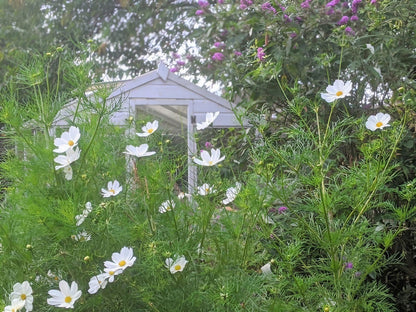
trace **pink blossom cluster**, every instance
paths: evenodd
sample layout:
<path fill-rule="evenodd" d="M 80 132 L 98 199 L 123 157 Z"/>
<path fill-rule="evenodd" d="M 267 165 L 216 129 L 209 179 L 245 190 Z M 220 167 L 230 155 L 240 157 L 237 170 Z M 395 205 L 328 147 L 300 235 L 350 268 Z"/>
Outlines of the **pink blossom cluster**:
<path fill-rule="evenodd" d="M 186 63 L 186 62 L 180 59 L 182 57 L 179 54 L 174 52 L 173 54 L 172 52 L 172 58 L 176 60 L 176 63 L 174 67 L 170 68 L 170 72 L 178 72 L 182 66 L 183 67 Z"/>
<path fill-rule="evenodd" d="M 224 54 L 220 52 L 215 52 L 212 57 L 213 60 L 216 61 L 223 61 L 225 58 Z"/>
<path fill-rule="evenodd" d="M 246 9 L 253 4 L 253 1 L 251 0 L 240 0 L 240 9 L 244 10 L 245 9 Z"/>
<path fill-rule="evenodd" d="M 301 3 L 301 8 L 310 8 L 310 2 L 313 0 L 307 0 Z"/>
<path fill-rule="evenodd" d="M 194 13 L 198 16 L 205 14 L 206 10 L 208 10 L 209 5 L 210 5 L 208 1 L 204 0 L 199 0 L 198 3 L 198 4 L 200 8 L 201 9 L 199 9 Z"/>
<path fill-rule="evenodd" d="M 278 13 L 277 12 L 276 9 L 272 6 L 270 2 L 266 2 L 261 5 L 261 9 L 264 11 L 269 11 L 273 13 L 274 14 Z"/>
<path fill-rule="evenodd" d="M 265 53 L 263 48 L 261 47 L 260 46 L 257 50 L 257 57 L 259 61 L 264 61 L 265 59 L 266 53 Z"/>

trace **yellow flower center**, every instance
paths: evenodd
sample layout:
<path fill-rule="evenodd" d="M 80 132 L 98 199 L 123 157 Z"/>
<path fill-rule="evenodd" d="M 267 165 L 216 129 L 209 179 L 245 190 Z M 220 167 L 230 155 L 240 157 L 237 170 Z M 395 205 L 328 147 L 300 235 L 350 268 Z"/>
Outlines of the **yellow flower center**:
<path fill-rule="evenodd" d="M 343 96 L 343 92 L 341 91 L 337 91 L 336 94 L 337 97 L 341 96 L 342 94 Z"/>
<path fill-rule="evenodd" d="M 114 275 L 114 273 L 116 272 L 112 271 L 107 272 L 110 274 L 108 275 Z"/>
<path fill-rule="evenodd" d="M 121 261 L 117 264 L 121 267 L 122 267 L 126 265 L 126 261 L 124 260 Z"/>
<path fill-rule="evenodd" d="M 376 123 L 376 127 L 378 127 L 378 128 L 384 125 L 383 124 L 383 123 L 379 121 L 379 122 Z"/>
<path fill-rule="evenodd" d="M 21 300 L 25 300 L 26 298 L 26 294 L 21 294 L 20 298 L 21 296 Z"/>
<path fill-rule="evenodd" d="M 108 191 L 112 193 L 115 194 L 115 190 L 114 189 L 111 189 Z"/>
<path fill-rule="evenodd" d="M 177 271 L 179 271 L 181 268 L 182 267 L 178 264 L 174 266 L 174 269 Z"/>
<path fill-rule="evenodd" d="M 64 301 L 67 303 L 69 303 L 73 300 L 72 299 L 70 296 L 66 296 L 68 297 L 65 297 Z"/>
<path fill-rule="evenodd" d="M 70 140 L 69 139 L 68 144 L 69 146 L 73 146 L 75 144 L 74 141 Z"/>
<path fill-rule="evenodd" d="M 152 132 L 153 134 L 154 129 L 148 129 L 147 132 L 151 134 Z"/>
<path fill-rule="evenodd" d="M 213 164 L 213 161 L 209 161 L 208 164 L 211 165 Z"/>
<path fill-rule="evenodd" d="M 205 191 L 207 193 L 209 193 L 209 188 L 206 188 Z"/>

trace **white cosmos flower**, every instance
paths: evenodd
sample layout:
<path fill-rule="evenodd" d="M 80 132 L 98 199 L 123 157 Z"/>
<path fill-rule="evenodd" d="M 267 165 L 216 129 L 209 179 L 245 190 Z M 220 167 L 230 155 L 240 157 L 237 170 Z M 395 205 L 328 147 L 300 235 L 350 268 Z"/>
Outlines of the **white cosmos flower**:
<path fill-rule="evenodd" d="M 345 84 L 342 80 L 335 80 L 334 84 L 327 87 L 326 90 L 327 93 L 321 93 L 321 98 L 330 103 L 338 99 L 343 98 L 347 96 L 350 96 L 350 93 L 352 89 L 352 82 L 348 80 Z"/>
<path fill-rule="evenodd" d="M 131 145 L 127 145 L 126 148 L 126 152 L 124 152 L 125 154 L 134 156 L 139 157 L 151 156 L 152 155 L 156 153 L 157 152 L 151 151 L 147 152 L 148 148 L 148 144 L 142 144 L 138 147 Z"/>
<path fill-rule="evenodd" d="M 182 199 L 187 198 L 189 200 L 193 199 L 192 198 L 192 195 L 187 193 L 181 192 L 178 194 L 178 199 Z"/>
<path fill-rule="evenodd" d="M 23 305 L 28 312 L 33 310 L 33 302 L 32 289 L 28 281 L 24 281 L 23 283 L 16 283 L 13 287 L 13 291 L 10 295 L 10 300 L 13 302 L 14 299 L 17 299 L 23 302 Z"/>
<path fill-rule="evenodd" d="M 226 190 L 226 199 L 225 199 L 221 202 L 225 205 L 226 205 L 232 202 L 236 197 L 240 191 L 241 189 L 241 183 L 237 182 L 235 187 L 231 187 Z"/>
<path fill-rule="evenodd" d="M 385 127 L 391 126 L 388 124 L 391 118 L 392 117 L 388 114 L 378 113 L 375 115 L 373 115 L 369 116 L 367 120 L 365 125 L 368 130 L 374 131 L 378 129 L 382 129 Z"/>
<path fill-rule="evenodd" d="M 103 273 L 108 275 L 108 282 L 112 283 L 114 280 L 115 276 L 120 274 L 124 271 L 120 269 L 117 269 L 119 270 L 112 268 L 106 268 L 104 269 L 105 273 Z"/>
<path fill-rule="evenodd" d="M 220 157 L 220 149 L 211 149 L 211 155 L 206 151 L 205 150 L 201 151 L 201 159 L 194 158 L 194 162 L 202 166 L 213 166 L 225 159 L 225 156 Z"/>
<path fill-rule="evenodd" d="M 89 286 L 88 293 L 93 294 L 97 293 L 99 289 L 104 289 L 106 286 L 108 282 L 109 274 L 107 273 L 102 273 L 92 277 L 91 278 L 89 282 Z"/>
<path fill-rule="evenodd" d="M 117 180 L 113 180 L 115 181 L 109 181 L 107 185 L 107 189 L 102 188 L 101 190 L 102 194 L 103 197 L 107 197 L 114 196 L 118 195 L 122 190 L 122 187 Z"/>
<path fill-rule="evenodd" d="M 214 113 L 211 112 L 207 113 L 206 114 L 206 119 L 204 122 L 196 124 L 196 128 L 197 130 L 201 130 L 207 128 L 218 116 L 220 112 L 218 111 Z"/>
<path fill-rule="evenodd" d="M 133 256 L 133 249 L 128 247 L 123 247 L 120 252 L 120 253 L 116 252 L 112 254 L 112 261 L 105 261 L 104 264 L 105 268 L 105 272 L 114 271 L 118 271 L 116 272 L 118 273 L 113 275 L 117 275 L 121 273 L 128 267 L 132 266 L 137 258 Z"/>
<path fill-rule="evenodd" d="M 76 221 L 76 226 L 78 226 L 82 224 L 85 220 L 85 219 L 89 214 L 92 210 L 92 206 L 90 202 L 87 202 L 85 206 L 86 207 L 80 215 L 76 215 L 75 218 L 77 222 Z"/>
<path fill-rule="evenodd" d="M 60 138 L 55 138 L 54 143 L 55 146 L 57 146 L 57 149 L 53 150 L 54 152 L 59 153 L 63 153 L 70 149 L 74 148 L 77 144 L 80 137 L 80 133 L 79 128 L 72 126 L 71 125 L 68 132 L 63 132 Z"/>
<path fill-rule="evenodd" d="M 16 312 L 22 309 L 25 305 L 25 301 L 23 301 L 19 299 L 15 298 L 16 299 L 11 300 L 11 305 L 7 306 L 4 308 L 4 312 Z M 29 311 L 28 309 L 27 311 Z"/>
<path fill-rule="evenodd" d="M 210 194 L 217 192 L 216 191 L 213 186 L 208 185 L 210 184 L 205 183 L 201 186 L 198 186 L 198 194 L 204 196 Z"/>
<path fill-rule="evenodd" d="M 69 181 L 70 180 L 72 180 L 73 175 L 73 171 L 71 166 L 69 165 L 65 167 L 63 167 L 63 171 L 65 174 L 65 179 Z"/>
<path fill-rule="evenodd" d="M 91 202 L 86 202 L 84 212 L 86 212 L 90 213 L 92 210 L 92 206 Z"/>
<path fill-rule="evenodd" d="M 261 270 L 264 275 L 268 275 L 273 274 L 273 273 L 271 269 L 271 262 L 269 262 L 267 263 L 261 267 Z"/>
<path fill-rule="evenodd" d="M 175 202 L 171 201 L 172 200 L 168 200 L 164 202 L 163 202 L 159 208 L 159 212 L 162 213 L 166 213 L 164 212 L 171 211 L 175 206 Z"/>
<path fill-rule="evenodd" d="M 83 231 L 75 235 L 73 235 L 70 237 L 76 241 L 84 242 L 87 241 L 91 240 L 91 235 L 90 235 L 85 231 Z"/>
<path fill-rule="evenodd" d="M 171 274 L 175 274 L 177 272 L 182 272 L 188 262 L 183 255 L 179 257 L 175 257 L 177 258 L 175 261 L 171 258 L 167 258 L 165 261 L 165 267 L 169 269 L 171 273 Z"/>
<path fill-rule="evenodd" d="M 54 306 L 58 307 L 69 308 L 74 308 L 74 302 L 80 298 L 82 293 L 81 290 L 78 290 L 78 285 L 74 280 L 69 288 L 69 284 L 66 281 L 62 280 L 59 283 L 59 290 L 51 290 L 47 293 L 52 297 L 47 299 L 47 303 Z"/>
<path fill-rule="evenodd" d="M 143 133 L 135 133 L 140 137 L 146 137 L 150 135 L 155 131 L 158 129 L 158 122 L 159 121 L 155 120 L 152 122 L 147 122 L 145 126 L 142 127 L 142 129 Z"/>
<path fill-rule="evenodd" d="M 67 150 L 65 155 L 60 155 L 54 158 L 54 161 L 59 164 L 55 166 L 56 171 L 57 170 L 70 166 L 70 164 L 79 159 L 81 151 L 77 148 Z"/>

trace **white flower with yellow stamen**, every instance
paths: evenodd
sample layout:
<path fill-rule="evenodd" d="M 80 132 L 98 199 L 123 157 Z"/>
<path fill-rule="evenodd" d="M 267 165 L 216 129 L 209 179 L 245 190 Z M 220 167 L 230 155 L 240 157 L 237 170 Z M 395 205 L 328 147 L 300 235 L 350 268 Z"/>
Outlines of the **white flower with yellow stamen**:
<path fill-rule="evenodd" d="M 334 84 L 327 87 L 326 90 L 327 93 L 321 93 L 321 95 L 322 99 L 323 99 L 329 103 L 331 103 L 336 100 L 344 97 L 349 96 L 352 89 L 352 82 L 348 80 L 345 84 L 342 80 L 335 80 Z"/>
<path fill-rule="evenodd" d="M 205 121 L 201 123 L 197 123 L 196 125 L 196 129 L 198 130 L 202 130 L 206 128 L 212 123 L 214 122 L 214 121 L 218 116 L 220 112 L 218 111 L 214 113 L 210 112 L 206 113 L 206 119 Z"/>
<path fill-rule="evenodd" d="M 92 277 L 91 278 L 89 282 L 89 286 L 88 293 L 93 294 L 95 294 L 100 289 L 104 289 L 106 286 L 108 282 L 108 278 L 111 276 L 107 273 L 102 273 Z"/>
<path fill-rule="evenodd" d="M 101 190 L 103 198 L 104 197 L 108 197 L 115 196 L 121 192 L 122 191 L 122 187 L 117 180 L 113 180 L 115 181 L 109 181 L 107 185 L 107 189 L 102 188 Z"/>
<path fill-rule="evenodd" d="M 163 213 L 173 210 L 173 209 L 175 206 L 175 202 L 171 201 L 172 200 L 168 200 L 164 202 L 163 202 L 159 208 L 159 212 L 162 213 Z"/>
<path fill-rule="evenodd" d="M 27 312 L 34 310 L 33 309 L 33 302 L 32 289 L 28 281 L 24 281 L 23 283 L 16 283 L 13 287 L 13 291 L 10 295 L 10 299 L 13 303 L 14 298 L 22 301 Z"/>
<path fill-rule="evenodd" d="M 165 261 L 165 267 L 169 269 L 171 273 L 171 274 L 175 274 L 177 272 L 182 272 L 188 262 L 185 258 L 184 256 L 181 256 L 174 260 L 171 258 L 167 258 Z"/>
<path fill-rule="evenodd" d="M 53 150 L 54 152 L 59 153 L 63 153 L 70 149 L 74 148 L 77 144 L 79 139 L 80 139 L 80 133 L 79 128 L 72 126 L 71 125 L 68 132 L 63 132 L 60 138 L 55 138 L 54 143 L 55 146 L 57 146 L 57 149 Z"/>
<path fill-rule="evenodd" d="M 140 137 L 146 137 L 150 135 L 155 132 L 158 128 L 158 122 L 159 121 L 155 120 L 152 122 L 147 122 L 145 126 L 142 127 L 142 129 L 143 133 L 135 133 Z"/>
<path fill-rule="evenodd" d="M 73 169 L 72 171 L 71 163 L 79 159 L 81 151 L 77 148 L 73 149 L 68 149 L 65 153 L 65 155 L 60 155 L 54 158 L 54 161 L 59 164 L 55 166 L 55 170 L 58 170 L 62 168 L 65 174 L 65 179 L 67 180 L 71 180 L 73 175 Z"/>
<path fill-rule="evenodd" d="M 91 240 L 91 235 L 86 232 L 87 231 L 83 231 L 75 235 L 72 235 L 71 238 L 76 241 L 83 242 L 85 242 Z"/>
<path fill-rule="evenodd" d="M 128 247 L 123 247 L 119 253 L 116 252 L 112 254 L 112 261 L 105 261 L 104 264 L 105 268 L 105 272 L 109 273 L 111 271 L 115 273 L 111 275 L 117 275 L 121 273 L 128 267 L 132 266 L 137 258 L 133 256 L 133 249 Z"/>
<path fill-rule="evenodd" d="M 220 157 L 220 149 L 211 149 L 211 155 L 206 151 L 205 150 L 201 151 L 201 159 L 199 159 L 195 158 L 194 161 L 195 163 L 200 165 L 203 166 L 213 166 L 222 161 L 225 159 L 225 156 Z"/>
<path fill-rule="evenodd" d="M 229 204 L 230 203 L 235 200 L 236 196 L 237 196 L 241 189 L 241 183 L 237 182 L 235 187 L 231 187 L 226 190 L 226 199 L 225 199 L 221 202 L 225 205 Z"/>
<path fill-rule="evenodd" d="M 127 145 L 126 148 L 126 152 L 122 152 L 128 155 L 134 156 L 139 158 L 142 157 L 150 156 L 156 153 L 157 152 L 151 151 L 147 151 L 149 146 L 147 145 L 149 144 L 141 144 L 141 145 L 137 147 L 132 145 Z"/>
<path fill-rule="evenodd" d="M 204 196 L 208 195 L 209 194 L 215 193 L 216 191 L 213 186 L 208 185 L 210 184 L 205 183 L 201 186 L 198 186 L 198 194 Z"/>
<path fill-rule="evenodd" d="M 54 158 L 54 161 L 59 164 L 55 166 L 55 169 L 58 170 L 65 167 L 70 166 L 70 164 L 79 159 L 81 151 L 77 148 L 73 149 L 71 149 L 67 150 L 65 155 L 60 155 Z"/>
<path fill-rule="evenodd" d="M 69 288 L 69 284 L 63 280 L 59 282 L 59 290 L 51 290 L 47 293 L 52 297 L 47 299 L 47 303 L 54 306 L 58 307 L 69 308 L 74 308 L 74 302 L 80 298 L 82 293 L 81 290 L 78 290 L 78 285 L 74 280 Z"/>
<path fill-rule="evenodd" d="M 25 306 L 25 302 L 17 298 L 12 300 L 11 305 L 9 305 L 4 308 L 4 312 L 16 312 L 20 310 Z"/>
<path fill-rule="evenodd" d="M 392 117 L 388 114 L 378 113 L 375 115 L 373 115 L 369 116 L 367 120 L 365 125 L 368 130 L 374 131 L 378 129 L 382 129 L 385 127 L 391 126 L 388 124 L 391 118 Z"/>

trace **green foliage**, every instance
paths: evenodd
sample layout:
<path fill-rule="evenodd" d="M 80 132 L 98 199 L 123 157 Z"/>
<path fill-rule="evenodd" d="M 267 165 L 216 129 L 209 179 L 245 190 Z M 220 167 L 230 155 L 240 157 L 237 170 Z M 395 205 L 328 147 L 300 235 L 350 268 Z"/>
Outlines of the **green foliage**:
<path fill-rule="evenodd" d="M 17 282 L 29 281 L 34 291 L 34 310 L 49 311 L 55 309 L 47 304 L 48 290 L 57 289 L 59 280 L 76 281 L 83 293 L 74 308 L 79 311 L 389 311 L 406 306 L 404 300 L 412 297 L 412 289 L 403 297 L 396 296 L 400 290 L 389 288 L 383 283 L 389 269 L 401 270 L 413 248 L 404 248 L 400 242 L 414 242 L 413 228 L 415 215 L 414 164 L 406 155 L 412 155 L 415 104 L 414 83 L 411 79 L 413 41 L 407 40 L 414 29 L 413 1 L 384 1 L 374 5 L 360 4 L 354 37 L 345 33 L 345 26 L 336 25 L 342 14 L 350 14 L 349 8 L 327 15 L 325 3 L 315 0 L 308 11 L 291 1 L 285 1 L 286 10 L 273 14 L 256 4 L 243 11 L 233 4 L 209 6 L 202 18 L 207 24 L 197 24 L 193 35 L 199 38 L 204 56 L 191 62 L 198 68 L 193 73 L 218 76 L 228 88 L 230 98 L 240 97 L 242 101 L 236 111 L 238 121 L 247 116 L 252 125 L 249 129 L 205 130 L 196 135 L 199 150 L 207 148 L 206 141 L 227 157 L 217 166 L 199 168 L 199 184 L 208 183 L 216 189 L 206 196 L 193 189 L 190 200 L 183 193 L 187 188 L 187 150 L 183 138 L 158 131 L 147 138 L 127 137 L 153 118 L 131 119 L 126 128 L 110 125 L 110 115 L 118 109 L 120 103 L 106 102 L 112 84 L 102 84 L 89 89 L 95 64 L 90 61 L 95 52 L 102 56 L 102 46 L 96 48 L 93 43 L 73 60 L 64 48 L 25 60 L 1 92 L 3 133 L 12 147 L 1 165 L 5 193 L 0 208 L 0 266 L 7 269 L 0 282 L 2 305 L 10 304 L 8 296 Z M 65 129 L 54 128 L 55 115 L 71 98 L 76 104 L 74 115 L 68 123 L 80 129 L 80 158 L 71 164 L 72 179 L 67 179 L 62 169 L 56 169 L 54 141 Z M 137 261 L 95 294 L 88 294 L 89 280 L 104 270 L 104 263 L 124 246 L 132 248 Z M 113 36 L 111 23 L 132 14 L 133 18 L 124 23 L 134 33 L 140 25 L 134 13 L 147 15 L 147 8 L 139 13 L 135 2 L 122 1 L 117 4 L 102 2 L 102 10 L 111 14 L 84 21 L 94 23 L 107 36 Z M 43 7 L 51 12 L 69 12 L 48 21 L 75 38 L 82 35 L 68 21 L 92 17 L 74 14 L 76 8 L 97 13 L 101 8 L 84 3 L 70 2 L 64 11 L 58 2 Z M 320 93 L 337 78 L 352 81 L 352 94 L 329 104 L 320 98 Z M 373 132 L 364 127 L 366 116 L 384 107 L 393 117 L 388 127 Z M 136 158 L 124 155 L 126 145 L 147 143 L 154 156 Z M 189 261 L 182 271 L 171 274 L 165 260 L 182 255 Z M 116 179 L 124 189 L 114 197 L 103 198 L 99 191 Z M 93 208 L 82 224 L 76 224 L 76 217 L 82 213 L 88 201 Z M 223 203 L 228 189 L 242 187 L 233 201 Z M 211 57 L 217 50 L 226 53 L 226 61 L 214 63 Z M 212 48 L 214 41 L 225 41 L 226 48 Z M 169 16 L 164 5 L 150 3 L 149 8 L 156 6 Z M 264 62 L 257 57 L 259 47 L 266 53 Z M 164 212 L 159 209 L 167 200 L 171 208 Z M 234 60 L 233 50 L 244 52 Z M 135 49 L 126 44 L 128 52 L 135 53 Z M 92 97 L 85 93 L 94 90 Z"/>

